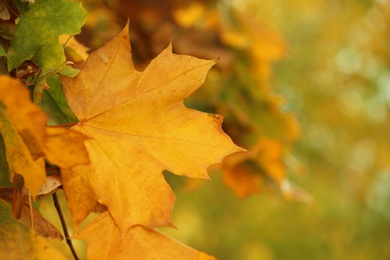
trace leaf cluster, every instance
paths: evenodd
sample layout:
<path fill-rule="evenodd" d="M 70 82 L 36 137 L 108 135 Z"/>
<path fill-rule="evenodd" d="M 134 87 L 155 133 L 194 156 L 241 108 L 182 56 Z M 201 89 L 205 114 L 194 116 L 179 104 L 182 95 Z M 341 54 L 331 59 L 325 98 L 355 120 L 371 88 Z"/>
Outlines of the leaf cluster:
<path fill-rule="evenodd" d="M 7 31 L 0 51 L 3 56 L 4 75 L 0 77 L 0 128 L 6 156 L 6 164 L 1 174 L 9 176 L 13 189 L 1 189 L 2 209 L 13 224 L 8 224 L 8 220 L 0 225 L 0 232 L 8 232 L 8 225 L 19 227 L 19 223 L 11 218 L 24 219 L 38 234 L 50 237 L 58 231 L 32 209 L 31 201 L 56 192 L 59 188 L 63 188 L 77 232 L 72 238 L 85 239 L 88 244 L 87 257 L 93 259 L 103 254 L 114 259 L 126 256 L 132 259 L 158 258 L 171 259 L 213 259 L 205 254 L 185 246 L 153 230 L 160 226 L 172 226 L 171 216 L 175 200 L 174 194 L 164 179 L 161 171 L 168 170 L 178 175 L 200 178 L 208 178 L 207 169 L 210 165 L 220 162 L 226 155 L 243 150 L 234 144 L 221 128 L 223 116 L 201 112 L 184 107 L 183 100 L 201 86 L 214 61 L 198 59 L 191 56 L 173 54 L 171 45 L 162 51 L 143 72 L 135 70 L 132 59 L 128 27 L 103 47 L 89 55 L 79 74 L 66 59 L 64 47 L 60 42 L 60 35 L 78 34 L 87 14 L 80 4 L 63 0 L 26 2 L 16 0 L 11 3 L 7 2 L 7 10 L 14 15 L 6 22 L 12 30 Z M 31 249 L 23 250 L 32 258 L 41 258 L 41 239 L 26 241 L 31 244 Z M 98 214 L 94 221 L 80 231 L 78 226 L 92 211 Z M 3 242 L 2 246 L 17 242 L 20 237 L 13 237 Z M 54 166 L 54 182 L 50 170 Z M 24 236 L 32 231 L 25 229 Z M 31 41 L 22 40 L 29 36 Z"/>
<path fill-rule="evenodd" d="M 273 62 L 283 58 L 288 48 L 282 37 L 265 23 L 225 3 L 218 5 L 213 1 L 189 1 L 183 2 L 174 0 L 156 3 L 136 3 L 132 1 L 124 3 L 112 3 L 110 7 L 90 2 L 92 11 L 87 26 L 97 39 L 105 40 L 98 35 L 109 33 L 103 30 L 99 32 L 96 25 L 103 14 L 107 17 L 132 17 L 131 30 L 134 35 L 133 45 L 137 47 L 133 52 L 134 60 L 139 67 L 145 67 L 151 58 L 158 54 L 170 38 L 174 39 L 174 50 L 179 53 L 188 53 L 198 57 L 219 59 L 217 64 L 212 68 L 203 88 L 198 90 L 185 101 L 188 106 L 218 114 L 224 114 L 224 129 L 236 143 L 250 151 L 250 155 L 244 154 L 242 160 L 233 160 L 226 158 L 221 169 L 225 183 L 229 186 L 241 197 L 238 190 L 247 188 L 245 192 L 246 196 L 268 190 L 281 191 L 283 196 L 300 200 L 301 196 L 295 196 L 295 189 L 284 189 L 291 186 L 287 176 L 288 171 L 302 173 L 303 167 L 290 152 L 291 146 L 300 136 L 300 128 L 294 114 L 282 110 L 285 105 L 284 98 L 278 96 L 270 82 Z M 121 21 L 110 20 L 108 27 L 113 31 Z M 252 177 L 242 184 L 238 181 L 243 175 Z M 80 38 L 92 46 L 98 46 L 96 39 L 90 41 Z M 266 152 L 280 151 L 271 159 Z M 247 162 L 253 164 L 255 168 L 240 167 Z M 249 180 L 253 178 L 257 180 L 254 188 Z M 264 153 L 256 152 L 263 149 Z"/>

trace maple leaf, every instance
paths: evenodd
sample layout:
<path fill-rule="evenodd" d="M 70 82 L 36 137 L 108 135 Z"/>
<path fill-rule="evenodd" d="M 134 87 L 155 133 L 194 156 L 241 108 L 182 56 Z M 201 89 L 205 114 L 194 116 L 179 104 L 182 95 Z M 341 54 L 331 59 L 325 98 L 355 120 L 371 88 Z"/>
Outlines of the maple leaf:
<path fill-rule="evenodd" d="M 75 237 L 77 239 L 85 239 L 87 243 L 87 255 L 88 259 L 192 259 L 213 260 L 214 258 L 167 237 L 157 231 L 148 229 L 138 225 L 133 227 L 123 235 L 122 234 L 107 211 L 101 214 Z"/>
<path fill-rule="evenodd" d="M 84 24 L 86 16 L 86 12 L 80 3 L 60 0 L 36 0 L 35 3 L 24 3 L 19 0 L 14 1 L 20 13 L 20 19 L 17 25 L 15 33 L 11 41 L 10 46 L 7 52 L 8 62 L 8 70 L 12 70 L 20 65 L 26 60 L 30 60 L 41 67 L 43 70 L 54 69 L 59 69 L 63 67 L 65 62 L 64 50 L 59 41 L 59 36 L 63 34 L 76 34 L 80 32 L 80 28 Z M 27 40 L 26 36 L 29 36 Z"/>
<path fill-rule="evenodd" d="M 24 177 L 26 186 L 30 191 L 32 196 L 35 197 L 46 178 L 44 157 L 48 158 L 51 163 L 64 167 L 71 167 L 77 164 L 85 164 L 89 162 L 88 156 L 83 143 L 87 137 L 76 131 L 69 131 L 65 129 L 47 129 L 46 124 L 47 116 L 42 109 L 31 102 L 29 91 L 20 81 L 7 76 L 0 76 L 0 132 L 3 137 L 6 150 L 6 154 L 11 180 L 16 172 Z"/>
<path fill-rule="evenodd" d="M 84 146 L 84 141 L 88 139 L 88 137 L 76 131 L 59 128 L 47 128 L 46 131 L 47 135 L 46 142 L 44 147 L 45 155 L 49 162 L 58 166 L 66 168 L 70 168 L 76 165 L 89 164 L 89 159 L 88 154 Z"/>
<path fill-rule="evenodd" d="M 150 228 L 162 225 L 171 225 L 171 214 L 175 198 L 173 193 L 163 177 L 162 170 L 168 170 L 178 175 L 203 178 L 208 178 L 207 166 L 219 162 L 227 155 L 242 149 L 233 144 L 230 138 L 221 129 L 221 117 L 186 108 L 182 101 L 203 83 L 208 70 L 216 62 L 172 53 L 170 45 L 141 73 L 134 69 L 127 26 L 119 35 L 89 57 L 79 75 L 74 78 L 63 77 L 64 92 L 70 107 L 79 119 L 78 123 L 72 128 L 92 138 L 86 144 L 92 165 L 75 167 L 69 170 L 62 171 L 62 181 L 66 197 L 76 226 L 90 213 L 97 201 L 107 206 L 110 213 L 121 231 L 124 232 L 132 226 L 140 224 Z"/>

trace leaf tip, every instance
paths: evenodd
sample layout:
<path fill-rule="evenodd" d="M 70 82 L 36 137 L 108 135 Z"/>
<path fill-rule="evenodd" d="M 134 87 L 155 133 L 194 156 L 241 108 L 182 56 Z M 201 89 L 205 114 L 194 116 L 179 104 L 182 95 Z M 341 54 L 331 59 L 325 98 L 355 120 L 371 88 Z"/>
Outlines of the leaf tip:
<path fill-rule="evenodd" d="M 172 40 L 171 38 L 170 41 L 166 49 L 164 50 L 170 53 L 173 53 Z"/>
<path fill-rule="evenodd" d="M 218 259 L 213 256 L 211 256 L 203 252 L 199 252 L 198 259 L 199 260 L 216 260 Z"/>
<path fill-rule="evenodd" d="M 130 44 L 129 28 L 128 24 L 126 24 L 126 25 L 122 31 L 119 35 L 119 38 L 120 36 L 123 40 L 127 40 Z"/>

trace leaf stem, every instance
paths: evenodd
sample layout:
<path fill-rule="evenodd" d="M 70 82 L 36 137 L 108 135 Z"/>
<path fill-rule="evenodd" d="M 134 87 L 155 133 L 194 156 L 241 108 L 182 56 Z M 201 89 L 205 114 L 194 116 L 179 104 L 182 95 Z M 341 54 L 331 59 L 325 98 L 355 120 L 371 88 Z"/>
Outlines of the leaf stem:
<path fill-rule="evenodd" d="M 31 197 L 30 190 L 26 190 L 28 191 L 28 198 L 30 210 L 30 228 L 33 229 L 34 229 L 34 225 L 33 212 L 33 207 Z"/>
<path fill-rule="evenodd" d="M 47 127 L 53 128 L 57 128 L 61 127 L 65 128 L 63 127 L 71 127 L 76 125 L 80 122 L 74 122 L 76 123 L 71 123 L 58 125 L 48 126 Z"/>
<path fill-rule="evenodd" d="M 76 252 L 74 248 L 71 240 L 68 233 L 66 223 L 58 200 L 57 195 L 58 194 L 54 193 L 52 194 L 55 207 L 59 216 L 64 233 L 65 239 L 70 249 L 75 260 L 79 260 L 79 259 Z"/>

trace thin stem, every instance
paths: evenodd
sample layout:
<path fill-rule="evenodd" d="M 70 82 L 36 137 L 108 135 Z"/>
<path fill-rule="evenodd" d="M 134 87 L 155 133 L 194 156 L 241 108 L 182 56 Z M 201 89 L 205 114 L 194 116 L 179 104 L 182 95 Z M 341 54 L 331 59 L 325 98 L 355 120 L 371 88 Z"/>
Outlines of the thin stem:
<path fill-rule="evenodd" d="M 71 123 L 58 125 L 48 126 L 46 127 L 52 128 L 67 127 L 71 127 L 76 125 L 80 122 L 74 122 L 76 123 Z"/>
<path fill-rule="evenodd" d="M 75 260 L 79 260 L 79 259 L 76 252 L 74 248 L 71 240 L 68 233 L 66 223 L 57 197 L 56 193 L 52 193 L 54 204 L 60 219 L 63 229 L 65 238 L 68 245 L 70 249 Z"/>
<path fill-rule="evenodd" d="M 34 223 L 33 214 L 33 210 L 31 198 L 30 190 L 26 190 L 28 191 L 28 198 L 30 210 L 30 228 L 33 229 L 34 229 Z"/>

